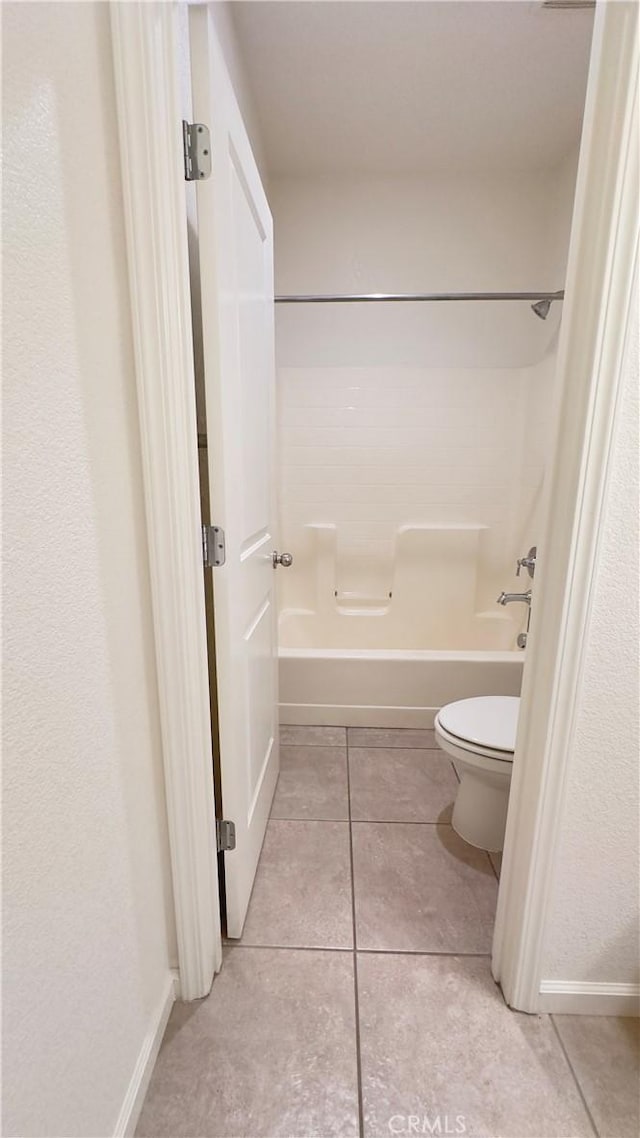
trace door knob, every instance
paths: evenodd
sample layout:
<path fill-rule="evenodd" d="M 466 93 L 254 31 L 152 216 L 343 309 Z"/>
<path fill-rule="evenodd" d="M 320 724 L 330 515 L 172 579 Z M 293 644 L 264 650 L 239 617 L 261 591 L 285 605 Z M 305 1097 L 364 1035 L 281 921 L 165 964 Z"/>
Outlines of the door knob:
<path fill-rule="evenodd" d="M 293 558 L 290 553 L 286 553 L 279 554 L 277 551 L 273 551 L 273 564 L 274 568 L 280 565 L 285 568 L 292 566 Z"/>

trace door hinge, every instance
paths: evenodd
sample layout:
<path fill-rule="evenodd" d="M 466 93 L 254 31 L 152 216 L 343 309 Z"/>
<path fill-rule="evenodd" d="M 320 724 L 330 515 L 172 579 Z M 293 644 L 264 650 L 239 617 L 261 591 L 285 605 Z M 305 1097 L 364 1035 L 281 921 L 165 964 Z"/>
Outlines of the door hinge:
<path fill-rule="evenodd" d="M 232 821 L 216 819 L 216 830 L 217 852 L 224 852 L 233 851 L 236 847 L 236 830 L 235 825 Z"/>
<path fill-rule="evenodd" d="M 202 525 L 202 532 L 203 562 L 205 568 L 212 568 L 224 565 L 226 558 L 226 553 L 225 536 L 224 531 L 221 527 L 208 525 Z"/>
<path fill-rule="evenodd" d="M 182 124 L 183 130 L 184 176 L 187 181 L 209 178 L 211 172 L 211 148 L 209 127 L 202 123 L 190 123 L 184 120 Z"/>

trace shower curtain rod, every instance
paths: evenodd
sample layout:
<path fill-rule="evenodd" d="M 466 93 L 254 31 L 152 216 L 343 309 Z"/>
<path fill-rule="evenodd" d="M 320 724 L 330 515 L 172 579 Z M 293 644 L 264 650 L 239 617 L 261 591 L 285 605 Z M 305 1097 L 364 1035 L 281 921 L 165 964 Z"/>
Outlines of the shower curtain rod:
<path fill-rule="evenodd" d="M 459 301 L 498 301 L 517 300 L 522 301 L 563 300 L 564 290 L 553 292 L 538 291 L 532 292 L 477 292 L 455 293 L 380 293 L 358 294 L 313 294 L 275 295 L 275 302 L 280 304 L 333 303 L 388 302 Z"/>

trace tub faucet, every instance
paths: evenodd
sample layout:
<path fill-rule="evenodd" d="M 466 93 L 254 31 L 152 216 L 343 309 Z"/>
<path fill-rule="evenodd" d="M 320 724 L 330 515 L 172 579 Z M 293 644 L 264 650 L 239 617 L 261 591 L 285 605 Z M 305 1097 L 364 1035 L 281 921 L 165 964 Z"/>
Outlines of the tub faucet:
<path fill-rule="evenodd" d="M 503 606 L 505 606 L 510 603 L 519 602 L 524 603 L 530 606 L 531 602 L 532 590 L 530 589 L 523 593 L 508 593 L 503 591 L 497 599 L 497 603 Z"/>

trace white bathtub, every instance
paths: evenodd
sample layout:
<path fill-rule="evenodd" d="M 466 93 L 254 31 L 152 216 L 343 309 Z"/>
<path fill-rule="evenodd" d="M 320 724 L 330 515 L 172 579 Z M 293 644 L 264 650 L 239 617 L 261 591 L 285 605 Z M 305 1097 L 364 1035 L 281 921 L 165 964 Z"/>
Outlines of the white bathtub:
<path fill-rule="evenodd" d="M 496 582 L 483 589 L 481 576 L 483 526 L 407 526 L 398 531 L 390 564 L 381 568 L 378 559 L 338 557 L 336 528 L 332 525 L 309 525 L 295 552 L 293 569 L 280 579 L 279 665 L 281 722 L 288 724 L 321 724 L 431 727 L 438 708 L 454 700 L 489 694 L 519 695 L 524 653 L 516 648 L 516 636 L 526 625 L 525 605 L 501 608 L 495 604 Z"/>
<path fill-rule="evenodd" d="M 488 694 L 518 695 L 520 691 L 524 652 L 479 650 L 459 651 L 293 647 L 287 644 L 287 616 L 280 622 L 283 639 L 279 650 L 280 718 L 283 724 L 333 724 L 354 726 L 405 727 L 431 727 L 437 710 L 446 703 L 459 699 Z"/>

